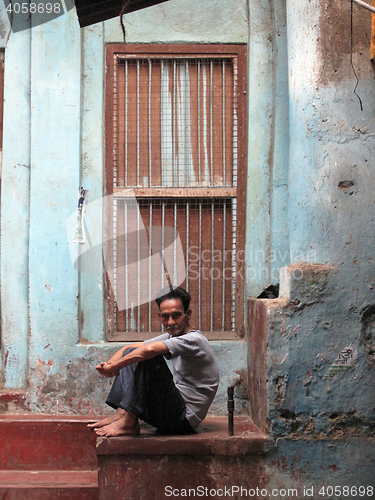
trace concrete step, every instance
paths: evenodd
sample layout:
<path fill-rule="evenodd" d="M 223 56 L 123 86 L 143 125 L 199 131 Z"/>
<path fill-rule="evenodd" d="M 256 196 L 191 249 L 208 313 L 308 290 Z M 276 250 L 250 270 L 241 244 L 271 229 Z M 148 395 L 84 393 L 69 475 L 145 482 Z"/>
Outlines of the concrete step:
<path fill-rule="evenodd" d="M 98 500 L 98 482 L 97 461 L 95 447 L 96 438 L 95 434 L 87 429 L 87 423 L 97 419 L 84 416 L 33 415 L 7 415 L 0 415 L 0 498 L 10 500 Z"/>
<path fill-rule="evenodd" d="M 267 450 L 269 439 L 247 417 L 235 417 L 234 436 L 228 437 L 228 423 L 226 417 L 207 417 L 196 433 L 190 435 L 168 436 L 162 435 L 142 424 L 140 436 L 126 436 L 107 438 L 97 437 L 97 448 L 99 471 L 99 500 L 112 500 L 116 498 L 125 498 L 129 500 L 148 500 L 168 497 L 197 496 L 204 498 L 218 498 L 222 496 L 231 496 L 235 498 L 242 498 L 237 490 L 225 490 L 238 485 L 248 489 L 261 486 L 266 473 L 262 456 Z"/>
<path fill-rule="evenodd" d="M 52 500 L 56 499 L 61 500 L 98 500 L 98 476 L 96 471 L 12 471 L 8 470 L 6 471 L 0 471 L 0 497 L 9 500 Z"/>
<path fill-rule="evenodd" d="M 98 500 L 98 489 L 96 488 L 88 489 L 90 488 L 40 488 L 37 487 L 33 488 L 22 488 L 6 489 L 0 488 L 0 498 L 7 500 Z"/>
<path fill-rule="evenodd" d="M 87 429 L 87 423 L 95 419 L 85 416 L 24 415 L 0 415 L 0 470 L 38 470 L 91 471 L 97 471 L 97 462 L 95 448 L 95 434 Z"/>

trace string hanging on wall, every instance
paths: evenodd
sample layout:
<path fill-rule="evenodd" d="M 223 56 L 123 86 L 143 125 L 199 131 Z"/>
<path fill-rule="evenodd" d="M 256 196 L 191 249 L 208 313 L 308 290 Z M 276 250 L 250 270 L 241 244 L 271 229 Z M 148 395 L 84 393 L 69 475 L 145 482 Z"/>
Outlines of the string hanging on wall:
<path fill-rule="evenodd" d="M 129 5 L 131 0 L 124 0 L 123 2 L 122 9 L 120 13 L 120 21 L 123 34 L 124 42 L 125 44 L 126 42 L 126 33 L 125 26 L 123 21 L 123 17 L 126 13 L 128 6 Z"/>
<path fill-rule="evenodd" d="M 353 71 L 354 74 L 356 78 L 356 84 L 354 89 L 354 93 L 357 97 L 360 103 L 360 106 L 362 112 L 363 110 L 363 106 L 362 101 L 356 90 L 359 84 L 359 79 L 356 72 L 353 62 L 353 4 L 353 0 L 351 0 L 351 46 L 350 61 Z M 359 0 L 355 0 L 357 2 Z"/>

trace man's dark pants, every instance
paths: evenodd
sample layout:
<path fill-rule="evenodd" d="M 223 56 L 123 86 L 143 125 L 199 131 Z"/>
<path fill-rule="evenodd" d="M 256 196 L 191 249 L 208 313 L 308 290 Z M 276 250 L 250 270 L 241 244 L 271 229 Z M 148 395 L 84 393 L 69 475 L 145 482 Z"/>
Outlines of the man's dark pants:
<path fill-rule="evenodd" d="M 115 409 L 120 408 L 134 414 L 140 419 L 163 432 L 177 434 L 194 432 L 186 418 L 186 408 L 184 400 L 174 383 L 172 374 L 163 356 L 156 357 L 129 365 L 121 369 L 119 374 L 115 379 L 106 403 Z M 124 356 L 135 349 L 131 348 L 124 351 Z"/>

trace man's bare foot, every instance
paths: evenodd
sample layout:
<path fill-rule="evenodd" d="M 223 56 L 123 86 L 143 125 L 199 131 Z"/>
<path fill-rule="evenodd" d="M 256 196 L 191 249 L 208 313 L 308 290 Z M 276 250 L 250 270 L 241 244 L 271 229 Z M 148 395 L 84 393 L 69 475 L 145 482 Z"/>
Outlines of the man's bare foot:
<path fill-rule="evenodd" d="M 93 429 L 103 427 L 112 423 L 122 418 L 126 415 L 127 412 L 121 408 L 117 408 L 117 409 L 114 414 L 111 415 L 94 423 L 88 424 L 87 427 L 91 429 Z"/>
<path fill-rule="evenodd" d="M 138 419 L 135 415 L 129 412 L 125 412 L 125 415 L 107 425 L 102 426 L 94 429 L 96 434 L 99 436 L 111 437 L 125 435 L 137 435 L 140 433 L 140 429 Z"/>

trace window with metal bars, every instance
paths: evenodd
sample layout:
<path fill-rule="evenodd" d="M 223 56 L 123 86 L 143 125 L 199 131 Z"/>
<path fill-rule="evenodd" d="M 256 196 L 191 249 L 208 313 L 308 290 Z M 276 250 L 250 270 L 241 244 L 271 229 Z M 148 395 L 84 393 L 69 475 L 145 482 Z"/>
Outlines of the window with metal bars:
<path fill-rule="evenodd" d="M 107 251 L 113 272 L 107 275 L 107 339 L 112 340 L 128 340 L 149 338 L 151 332 L 160 332 L 157 308 L 153 300 L 157 291 L 168 285 L 179 285 L 187 289 L 192 297 L 191 307 L 193 312 L 191 325 L 205 333 L 208 338 L 235 338 L 242 335 L 243 326 L 244 236 L 246 143 L 246 49 L 244 45 L 108 45 L 107 49 L 106 102 L 106 193 L 111 200 L 109 223 L 110 240 L 114 242 Z M 155 267 L 152 261 L 157 240 L 162 265 Z"/>

